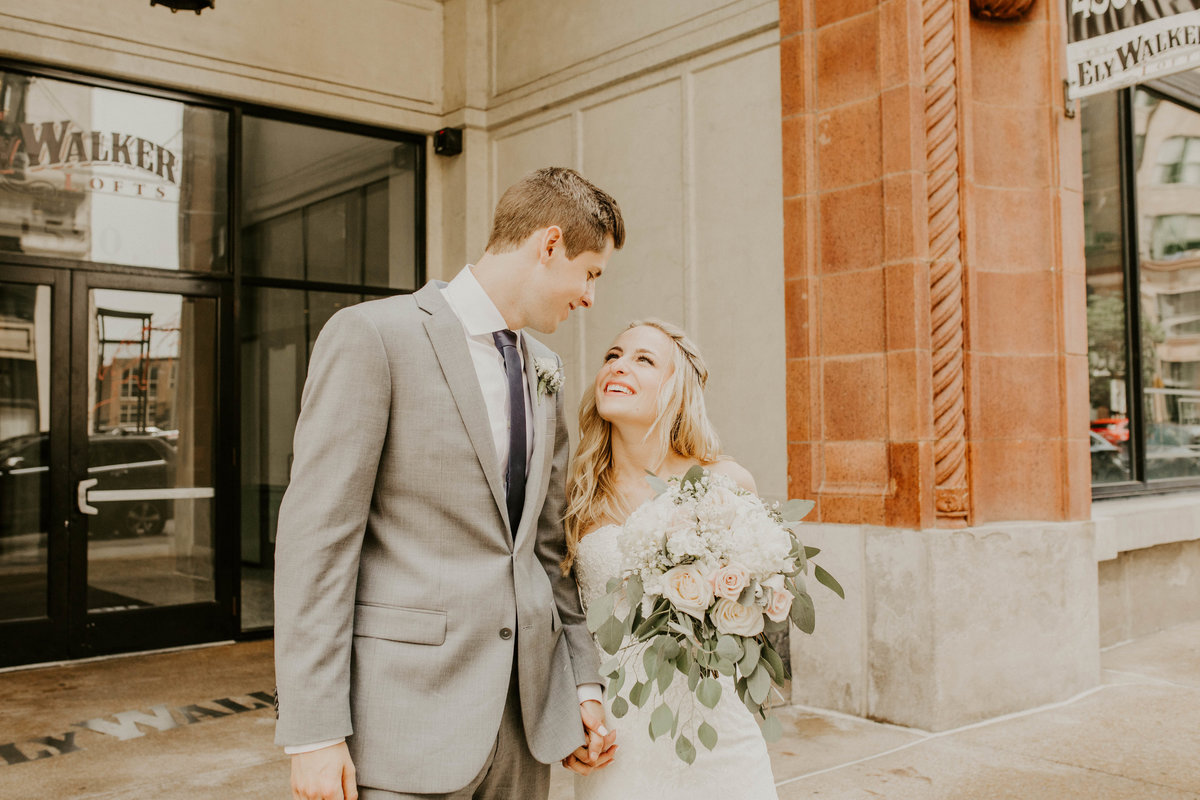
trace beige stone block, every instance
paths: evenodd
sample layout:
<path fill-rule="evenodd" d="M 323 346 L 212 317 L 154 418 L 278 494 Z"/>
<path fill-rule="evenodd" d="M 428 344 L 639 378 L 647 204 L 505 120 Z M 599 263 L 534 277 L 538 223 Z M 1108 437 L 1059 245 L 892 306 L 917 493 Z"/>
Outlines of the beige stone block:
<path fill-rule="evenodd" d="M 1099 562 L 1098 567 L 1098 584 L 1100 635 L 1100 647 L 1107 647 L 1131 638 L 1128 614 L 1128 603 L 1124 571 L 1125 563 L 1122 558 Z"/>
<path fill-rule="evenodd" d="M 862 558 L 863 528 L 849 525 L 805 524 L 798 531 L 804 546 L 821 548 L 814 560 L 830 572 L 844 588 L 846 599 L 842 599 L 817 582 L 810 574 L 806 580 L 816 611 L 816 627 L 811 637 L 794 629 L 790 632 L 792 667 L 792 703 L 830 709 L 860 716 L 867 715 L 864 628 L 867 595 Z"/>
<path fill-rule="evenodd" d="M 1162 545 L 1144 550 L 1132 551 L 1121 556 L 1126 561 L 1125 576 L 1128 585 L 1130 637 L 1138 637 L 1185 622 L 1193 622 L 1200 618 L 1200 540 Z"/>

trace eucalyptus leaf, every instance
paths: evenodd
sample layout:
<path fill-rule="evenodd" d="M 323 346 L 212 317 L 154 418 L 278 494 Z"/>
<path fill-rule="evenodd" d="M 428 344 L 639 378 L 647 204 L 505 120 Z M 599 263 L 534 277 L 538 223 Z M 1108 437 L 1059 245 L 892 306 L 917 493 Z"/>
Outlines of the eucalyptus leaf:
<path fill-rule="evenodd" d="M 702 722 L 697 732 L 697 735 L 702 744 L 710 751 L 714 749 L 718 740 L 718 735 L 716 730 L 706 722 Z"/>
<path fill-rule="evenodd" d="M 686 736 L 680 736 L 676 743 L 676 753 L 679 758 L 690 766 L 694 762 L 696 755 L 696 751 L 694 746 Z"/>
<path fill-rule="evenodd" d="M 760 657 L 761 647 L 757 641 L 753 639 L 748 639 L 745 643 L 745 651 L 742 659 L 738 662 L 738 666 L 742 674 L 749 675 L 757 666 Z"/>
<path fill-rule="evenodd" d="M 701 680 L 696 691 L 696 697 L 702 704 L 711 709 L 715 708 L 720 699 L 722 692 L 722 687 L 719 681 L 714 678 L 709 677 Z"/>
<path fill-rule="evenodd" d="M 778 741 L 782 736 L 783 731 L 782 726 L 776 715 L 772 714 L 765 718 L 761 726 L 761 731 L 765 741 L 770 742 Z"/>
<path fill-rule="evenodd" d="M 644 594 L 643 583 L 640 576 L 636 575 L 631 575 L 626 579 L 625 586 L 625 596 L 631 608 L 637 606 L 641 601 Z"/>
<path fill-rule="evenodd" d="M 611 705 L 611 710 L 614 717 L 621 718 L 625 716 L 629 709 L 629 703 L 625 698 L 617 696 L 613 701 Z"/>
<path fill-rule="evenodd" d="M 624 626 L 617 618 L 610 617 L 596 632 L 597 641 L 605 652 L 614 656 L 620 648 L 624 638 Z"/>
<path fill-rule="evenodd" d="M 760 703 L 756 703 L 747 691 L 742 698 L 743 701 L 747 709 L 753 714 L 758 715 L 762 713 L 762 707 Z"/>
<path fill-rule="evenodd" d="M 818 565 L 814 565 L 814 575 L 818 581 L 837 594 L 840 598 L 845 599 L 844 591 L 840 584 L 825 569 Z"/>
<path fill-rule="evenodd" d="M 771 684 L 770 676 L 767 670 L 760 666 L 751 673 L 747 679 L 747 690 L 749 695 L 756 703 L 760 705 L 765 702 L 768 696 Z"/>
<path fill-rule="evenodd" d="M 698 662 L 693 660 L 688 671 L 688 685 L 689 691 L 695 692 L 701 678 L 701 668 Z"/>
<path fill-rule="evenodd" d="M 719 657 L 717 657 L 715 661 L 715 668 L 719 673 L 731 677 L 735 676 L 736 662 Z"/>
<path fill-rule="evenodd" d="M 751 605 L 755 596 L 758 585 L 757 580 L 751 580 L 738 596 L 737 602 L 742 605 Z"/>
<path fill-rule="evenodd" d="M 649 697 L 650 693 L 648 684 L 640 682 L 636 682 L 630 691 L 629 697 L 629 701 L 639 708 L 643 708 Z"/>
<path fill-rule="evenodd" d="M 779 654 L 768 644 L 762 648 L 762 661 L 768 665 L 771 671 L 774 682 L 782 686 L 787 677 L 785 666 Z"/>
<path fill-rule="evenodd" d="M 648 678 L 652 678 L 657 672 L 659 661 L 659 650 L 652 646 L 645 649 L 643 656 L 643 667 Z"/>
<path fill-rule="evenodd" d="M 664 694 L 672 682 L 676 672 L 675 664 L 669 660 L 662 660 L 660 664 L 657 676 L 657 682 L 659 693 Z"/>
<path fill-rule="evenodd" d="M 780 510 L 780 512 L 784 520 L 790 522 L 796 522 L 801 520 L 810 513 L 815 506 L 815 501 L 800 499 L 793 499 L 785 503 Z"/>
<path fill-rule="evenodd" d="M 620 577 L 613 577 L 608 580 L 606 584 L 606 594 L 611 594 L 616 591 L 623 581 Z"/>
<path fill-rule="evenodd" d="M 694 662 L 691 656 L 688 648 L 685 647 L 680 649 L 679 653 L 675 660 L 676 667 L 683 675 L 688 675 Z"/>
<path fill-rule="evenodd" d="M 815 611 L 811 597 L 806 593 L 800 593 L 795 598 L 790 610 L 789 615 L 794 624 L 804 633 L 811 634 L 815 628 Z"/>
<path fill-rule="evenodd" d="M 681 653 L 681 648 L 678 642 L 672 637 L 663 637 L 659 640 L 664 642 L 660 648 L 662 657 L 667 660 L 674 660 Z"/>
<path fill-rule="evenodd" d="M 717 655 L 732 662 L 737 662 L 743 656 L 743 648 L 738 638 L 730 635 L 721 635 L 718 639 L 716 651 Z"/>
<path fill-rule="evenodd" d="M 697 484 L 701 481 L 705 474 L 705 469 L 699 465 L 695 465 L 689 469 L 682 479 L 682 484 L 686 485 L 689 484 Z"/>
<path fill-rule="evenodd" d="M 652 740 L 670 731 L 674 720 L 674 716 L 670 708 L 665 703 L 661 703 L 652 713 L 649 728 L 649 732 Z"/>
<path fill-rule="evenodd" d="M 657 495 L 660 495 L 668 490 L 668 484 L 662 479 L 647 469 L 647 481 Z"/>
<path fill-rule="evenodd" d="M 594 633 L 599 630 L 602 625 L 612 617 L 615 603 L 615 597 L 609 593 L 592 601 L 589 606 L 586 619 L 588 630 Z"/>
<path fill-rule="evenodd" d="M 764 631 L 767 633 L 776 633 L 781 632 L 787 629 L 788 623 L 786 620 L 778 622 L 771 620 L 768 618 L 764 618 Z"/>
<path fill-rule="evenodd" d="M 612 656 L 603 661 L 599 669 L 599 673 L 603 676 L 610 676 L 614 674 L 620 669 L 621 663 L 620 658 Z"/>
<path fill-rule="evenodd" d="M 623 685 L 627 674 L 624 666 L 621 666 L 614 677 L 609 684 L 608 691 L 613 694 L 615 694 L 619 692 Z"/>
<path fill-rule="evenodd" d="M 806 558 L 810 559 L 812 558 L 821 552 L 819 548 L 811 547 L 804 547 Z"/>

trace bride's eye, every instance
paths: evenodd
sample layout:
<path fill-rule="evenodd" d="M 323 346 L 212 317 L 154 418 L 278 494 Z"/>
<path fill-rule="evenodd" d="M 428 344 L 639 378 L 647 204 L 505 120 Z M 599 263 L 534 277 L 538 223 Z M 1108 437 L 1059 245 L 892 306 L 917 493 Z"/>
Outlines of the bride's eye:
<path fill-rule="evenodd" d="M 650 357 L 642 355 L 639 360 L 651 366 L 654 366 L 654 361 Z"/>
<path fill-rule="evenodd" d="M 610 361 L 618 357 L 618 354 L 614 352 L 610 352 L 605 355 L 604 360 L 606 362 Z"/>

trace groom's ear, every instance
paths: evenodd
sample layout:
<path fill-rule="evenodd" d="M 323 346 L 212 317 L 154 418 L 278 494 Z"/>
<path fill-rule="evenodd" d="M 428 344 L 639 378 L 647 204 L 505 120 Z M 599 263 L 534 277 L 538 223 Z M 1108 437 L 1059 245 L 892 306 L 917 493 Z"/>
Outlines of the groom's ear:
<path fill-rule="evenodd" d="M 555 225 L 552 225 L 542 231 L 539 242 L 539 260 L 543 263 L 547 263 L 557 250 L 563 247 L 563 234 L 561 228 Z"/>

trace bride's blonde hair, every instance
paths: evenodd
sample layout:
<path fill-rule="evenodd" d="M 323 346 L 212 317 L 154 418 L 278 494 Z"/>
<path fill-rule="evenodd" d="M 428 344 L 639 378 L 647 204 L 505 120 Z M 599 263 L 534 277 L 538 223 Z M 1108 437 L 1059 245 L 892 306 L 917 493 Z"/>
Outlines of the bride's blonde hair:
<path fill-rule="evenodd" d="M 695 345 L 678 326 L 656 319 L 646 319 L 630 323 L 625 330 L 641 327 L 652 327 L 664 333 L 674 344 L 674 373 L 664 383 L 657 399 L 656 418 L 646 437 L 657 437 L 659 462 L 672 452 L 705 464 L 713 462 L 721 455 L 719 439 L 707 415 L 703 392 L 709 372 Z M 631 510 L 616 491 L 613 472 L 611 423 L 598 414 L 593 387 L 584 393 L 580 408 L 580 440 L 569 482 L 565 523 L 567 550 L 561 565 L 564 573 L 568 573 L 575 560 L 579 541 L 583 533 L 602 520 L 622 521 Z"/>

